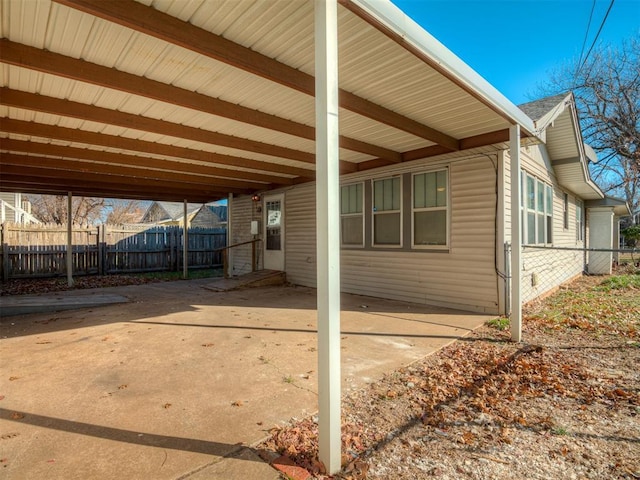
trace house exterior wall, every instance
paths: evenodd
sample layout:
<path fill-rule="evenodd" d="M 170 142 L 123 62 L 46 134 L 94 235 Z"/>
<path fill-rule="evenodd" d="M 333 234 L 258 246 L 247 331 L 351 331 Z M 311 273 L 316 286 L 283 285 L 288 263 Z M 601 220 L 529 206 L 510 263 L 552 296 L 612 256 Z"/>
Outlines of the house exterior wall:
<path fill-rule="evenodd" d="M 403 248 L 379 248 L 370 246 L 371 233 L 365 248 L 342 248 L 341 253 L 341 287 L 344 292 L 492 313 L 498 313 L 498 285 L 495 271 L 496 239 L 496 182 L 497 156 L 494 152 L 490 154 L 441 157 L 435 160 L 417 161 L 340 177 L 343 185 L 361 181 L 370 184 L 372 179 L 400 175 L 403 180 L 404 195 L 411 191 L 411 174 L 442 167 L 448 168 L 449 176 L 450 227 L 449 248 L 444 250 L 411 249 L 410 227 L 404 226 Z M 286 225 L 285 250 L 287 280 L 295 284 L 316 287 L 316 272 L 315 183 L 309 183 L 284 189 Z M 249 197 L 235 197 L 232 209 L 233 242 L 245 241 L 250 238 L 248 231 L 251 206 Z M 234 260 L 234 273 L 238 273 L 243 262 Z M 373 214 L 365 208 L 365 217 Z M 369 228 L 371 221 L 364 221 Z"/>
<path fill-rule="evenodd" d="M 450 230 L 449 245 L 444 251 L 411 249 L 411 229 L 404 225 L 404 248 L 379 248 L 371 246 L 370 221 L 365 221 L 365 248 L 341 248 L 341 287 L 344 292 L 491 313 L 504 313 L 508 302 L 507 281 L 503 278 L 509 270 L 509 258 L 505 259 L 505 242 L 511 242 L 511 187 L 509 154 L 505 151 L 477 154 L 454 154 L 341 176 L 342 186 L 359 182 L 370 185 L 373 179 L 402 176 L 403 189 L 411 189 L 411 174 L 446 166 L 449 173 Z M 552 235 L 550 244 L 523 246 L 522 297 L 525 303 L 582 274 L 585 268 L 584 240 L 577 238 L 576 209 L 581 199 L 558 184 L 544 145 L 532 145 L 522 150 L 522 171 L 552 187 Z M 288 281 L 300 285 L 316 287 L 315 183 L 307 183 L 268 193 L 284 192 L 287 227 L 285 233 L 285 267 Z M 252 218 L 250 197 L 236 197 L 231 214 L 233 225 L 244 224 L 233 234 L 233 242 L 250 240 L 249 225 Z M 244 272 L 242 265 L 249 265 L 246 252 L 234 267 L 236 274 Z M 371 215 L 371 202 L 365 202 L 365 217 Z M 567 220 L 565 224 L 565 192 L 567 196 Z M 372 194 L 369 185 L 365 190 L 365 197 Z M 583 221 L 587 221 L 586 210 L 583 204 Z M 589 235 L 586 227 L 582 239 Z"/>
<path fill-rule="evenodd" d="M 256 210 L 250 196 L 234 196 L 229 211 L 231 227 L 229 234 L 231 245 L 248 241 L 255 237 L 251 234 L 251 220 L 260 220 L 260 215 Z M 231 275 L 243 275 L 252 271 L 251 265 L 252 259 L 252 246 L 250 244 L 232 248 L 230 254 L 231 262 L 229 271 Z M 258 256 L 258 267 L 261 268 L 262 264 L 262 246 L 260 241 L 257 246 Z"/>
<path fill-rule="evenodd" d="M 577 240 L 576 214 L 577 204 L 581 200 L 574 194 L 562 188 L 558 183 L 543 145 L 534 145 L 523 149 L 522 156 L 522 171 L 552 187 L 553 193 L 552 228 L 551 243 L 540 244 L 529 246 L 523 238 L 523 266 L 521 280 L 523 302 L 527 302 L 546 293 L 581 274 L 585 268 L 584 240 Z M 564 214 L 564 193 L 567 193 L 568 221 L 565 229 Z M 583 217 L 586 211 L 583 205 Z"/>

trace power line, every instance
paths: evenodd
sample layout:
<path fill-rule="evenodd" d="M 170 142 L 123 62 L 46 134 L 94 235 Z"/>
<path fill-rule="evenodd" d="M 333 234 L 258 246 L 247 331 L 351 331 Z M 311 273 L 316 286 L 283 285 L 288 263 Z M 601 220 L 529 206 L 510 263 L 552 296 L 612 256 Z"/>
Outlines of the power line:
<path fill-rule="evenodd" d="M 588 51 L 576 73 L 576 78 L 578 74 L 579 74 L 586 63 L 590 54 L 593 49 L 602 30 L 610 12 L 614 4 L 615 0 L 611 0 L 610 4 L 604 17 L 593 41 Z"/>
<path fill-rule="evenodd" d="M 593 0 L 587 27 L 583 41 L 579 58 L 577 65 L 579 66 L 582 60 L 591 24 L 596 3 L 596 0 Z M 574 84 L 578 73 L 579 69 L 576 70 L 574 77 Z"/>

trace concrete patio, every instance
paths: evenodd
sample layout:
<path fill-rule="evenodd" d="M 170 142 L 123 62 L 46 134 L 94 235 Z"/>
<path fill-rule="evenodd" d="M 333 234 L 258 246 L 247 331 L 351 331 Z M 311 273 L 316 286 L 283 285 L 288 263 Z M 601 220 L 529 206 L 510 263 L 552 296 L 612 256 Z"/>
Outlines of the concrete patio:
<path fill-rule="evenodd" d="M 257 457 L 251 447 L 265 437 L 271 427 L 314 413 L 317 409 L 316 290 L 292 286 L 255 288 L 228 292 L 212 292 L 207 279 L 62 293 L 53 296 L 120 295 L 128 298 L 130 302 L 75 310 L 3 317 L 0 326 L 0 462 L 0 478 L 100 479 L 277 479 L 278 473 Z M 483 315 L 352 295 L 342 295 L 342 382 L 344 394 L 376 380 L 382 375 L 425 356 L 468 333 L 491 317 Z"/>

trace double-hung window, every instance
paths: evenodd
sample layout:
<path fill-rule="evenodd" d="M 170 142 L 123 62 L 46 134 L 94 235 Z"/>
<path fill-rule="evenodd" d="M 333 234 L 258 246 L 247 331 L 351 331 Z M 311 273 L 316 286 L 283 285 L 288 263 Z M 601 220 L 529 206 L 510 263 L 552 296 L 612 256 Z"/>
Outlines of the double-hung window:
<path fill-rule="evenodd" d="M 346 247 L 364 247 L 363 198 L 363 183 L 341 186 L 341 244 Z"/>
<path fill-rule="evenodd" d="M 373 246 L 398 247 L 402 247 L 402 217 L 401 206 L 402 204 L 401 177 L 394 177 L 373 181 Z"/>
<path fill-rule="evenodd" d="M 448 196 L 448 180 L 447 169 L 437 171 L 415 174 L 413 176 L 412 209 L 412 248 L 444 247 L 448 246 L 448 220 L 449 212 L 448 207 L 449 203 Z"/>
<path fill-rule="evenodd" d="M 532 245 L 537 244 L 552 244 L 553 214 L 553 191 L 550 185 L 543 182 L 528 174 L 524 174 L 526 178 L 523 191 L 523 198 L 526 199 L 523 206 L 523 227 L 524 233 L 523 238 L 526 244 Z"/>

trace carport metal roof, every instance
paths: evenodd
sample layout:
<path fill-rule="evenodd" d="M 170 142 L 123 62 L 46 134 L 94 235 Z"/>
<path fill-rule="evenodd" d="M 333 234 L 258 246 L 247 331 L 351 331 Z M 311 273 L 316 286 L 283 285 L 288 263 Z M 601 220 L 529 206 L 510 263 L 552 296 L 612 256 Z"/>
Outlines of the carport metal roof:
<path fill-rule="evenodd" d="M 315 174 L 314 31 L 314 3 L 310 1 L 183 0 L 42 0 L 36 1 L 2 0 L 0 101 L 1 161 L 0 190 L 21 192 L 167 200 L 211 201 L 233 193 L 246 193 L 313 180 Z M 520 124 L 524 136 L 535 136 L 533 121 L 391 3 L 368 0 L 339 0 L 340 168 L 345 173 L 509 141 L 509 125 Z"/>

